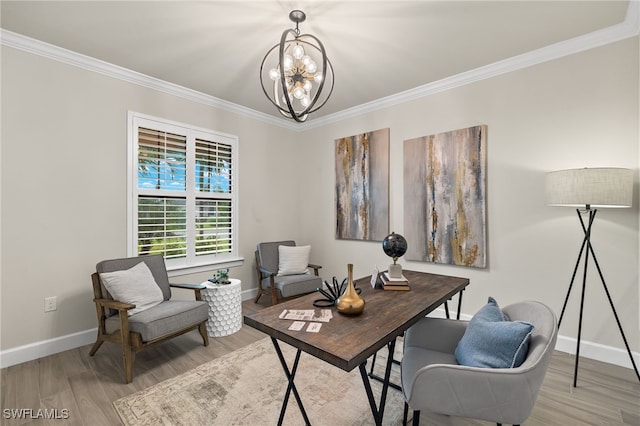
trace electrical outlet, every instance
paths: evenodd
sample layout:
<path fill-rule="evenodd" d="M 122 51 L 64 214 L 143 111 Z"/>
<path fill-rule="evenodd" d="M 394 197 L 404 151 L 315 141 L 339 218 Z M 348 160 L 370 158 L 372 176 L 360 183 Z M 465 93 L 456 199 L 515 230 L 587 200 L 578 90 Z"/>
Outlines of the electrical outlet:
<path fill-rule="evenodd" d="M 57 299 L 54 295 L 54 297 L 48 297 L 44 299 L 44 312 L 56 311 L 57 307 Z"/>

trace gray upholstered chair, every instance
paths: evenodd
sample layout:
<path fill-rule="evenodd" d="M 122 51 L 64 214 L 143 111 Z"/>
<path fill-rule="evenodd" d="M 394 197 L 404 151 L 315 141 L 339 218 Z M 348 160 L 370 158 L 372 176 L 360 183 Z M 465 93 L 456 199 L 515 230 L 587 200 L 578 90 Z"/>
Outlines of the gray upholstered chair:
<path fill-rule="evenodd" d="M 96 341 L 90 351 L 90 356 L 94 355 L 104 341 L 109 341 L 121 344 L 124 367 L 125 383 L 131 383 L 133 375 L 133 366 L 136 352 L 156 343 L 161 342 L 190 331 L 198 329 L 205 347 L 209 342 L 205 324 L 208 317 L 208 304 L 201 300 L 200 290 L 205 286 L 182 284 L 170 284 L 168 278 L 163 256 L 158 255 L 100 261 L 96 266 L 96 272 L 91 275 L 98 320 L 98 333 Z M 152 289 L 158 293 L 160 300 L 150 303 L 150 307 L 131 316 L 128 312 L 136 308 L 137 305 L 120 300 L 115 300 L 104 285 L 105 274 L 101 278 L 100 274 L 129 270 L 142 262 L 145 263 L 152 276 L 151 283 L 155 282 L 162 292 Z M 171 287 L 194 290 L 195 300 L 171 300 Z M 124 288 L 128 284 L 125 276 L 121 280 Z"/>
<path fill-rule="evenodd" d="M 547 370 L 557 337 L 557 323 L 555 315 L 547 306 L 538 302 L 521 302 L 504 307 L 503 312 L 513 321 L 525 321 L 534 324 L 526 360 L 517 368 L 481 368 L 458 365 L 454 352 L 464 333 L 468 322 L 454 320 L 431 318 L 423 318 L 406 332 L 404 340 L 404 353 L 401 365 L 402 390 L 405 398 L 405 423 L 409 406 L 414 410 L 413 424 L 418 425 L 421 411 L 517 425 L 522 423 L 530 415 Z"/>
<path fill-rule="evenodd" d="M 287 240 L 288 241 L 265 242 L 258 244 L 255 254 L 256 262 L 256 269 L 258 281 L 258 293 L 255 300 L 256 304 L 262 295 L 270 295 L 272 306 L 283 300 L 301 296 L 315 291 L 323 285 L 322 280 L 319 276 L 319 270 L 321 266 L 307 263 L 306 267 L 313 269 L 314 273 L 309 273 L 282 275 L 278 275 L 280 262 L 279 253 L 279 246 L 297 247 L 295 241 Z"/>

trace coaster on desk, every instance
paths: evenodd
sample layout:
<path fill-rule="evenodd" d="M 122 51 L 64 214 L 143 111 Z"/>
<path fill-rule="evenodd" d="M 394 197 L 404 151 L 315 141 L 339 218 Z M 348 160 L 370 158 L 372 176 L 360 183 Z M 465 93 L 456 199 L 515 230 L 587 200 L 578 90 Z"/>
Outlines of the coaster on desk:
<path fill-rule="evenodd" d="M 298 331 L 302 330 L 305 324 L 305 322 L 303 321 L 294 321 L 288 329 L 294 331 Z"/>
<path fill-rule="evenodd" d="M 317 323 L 313 322 L 308 324 L 310 325 L 308 326 L 306 331 L 309 332 L 319 332 L 322 325 L 321 323 Z"/>

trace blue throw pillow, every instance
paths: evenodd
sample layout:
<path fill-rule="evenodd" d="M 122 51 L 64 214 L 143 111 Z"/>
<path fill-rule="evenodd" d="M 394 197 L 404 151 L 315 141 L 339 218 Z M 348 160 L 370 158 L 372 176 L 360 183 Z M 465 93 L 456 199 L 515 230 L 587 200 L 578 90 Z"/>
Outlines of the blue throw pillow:
<path fill-rule="evenodd" d="M 480 309 L 474 316 L 471 321 L 488 321 L 493 322 L 504 321 L 508 321 L 509 319 L 502 311 L 494 298 L 490 297 L 489 296 L 487 304 Z"/>
<path fill-rule="evenodd" d="M 457 362 L 461 365 L 476 367 L 501 368 L 512 368 L 520 366 L 526 358 L 531 334 L 534 328 L 532 324 L 521 321 L 511 321 L 501 310 L 494 299 L 489 297 L 488 303 L 476 313 L 470 321 L 462 338 L 456 347 L 455 354 Z"/>

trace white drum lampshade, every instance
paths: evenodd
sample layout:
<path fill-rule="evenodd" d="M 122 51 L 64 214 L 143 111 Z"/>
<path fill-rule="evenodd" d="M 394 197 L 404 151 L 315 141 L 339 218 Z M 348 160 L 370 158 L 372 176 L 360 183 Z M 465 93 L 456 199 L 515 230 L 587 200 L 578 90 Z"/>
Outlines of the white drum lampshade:
<path fill-rule="evenodd" d="M 632 206 L 633 194 L 633 170 L 621 168 L 583 168 L 554 171 L 546 174 L 546 204 L 552 206 L 565 206 L 577 208 L 581 207 L 592 208 L 627 208 Z"/>

